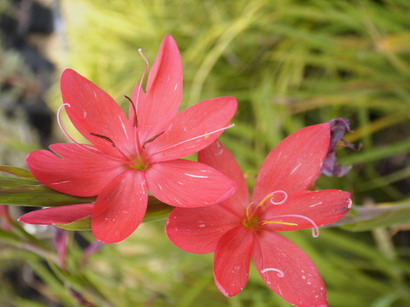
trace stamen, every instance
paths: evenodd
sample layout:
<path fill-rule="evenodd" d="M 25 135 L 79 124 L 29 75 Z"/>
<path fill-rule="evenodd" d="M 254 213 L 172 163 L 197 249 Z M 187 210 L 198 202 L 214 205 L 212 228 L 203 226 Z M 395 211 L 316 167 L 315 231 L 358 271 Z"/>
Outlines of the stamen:
<path fill-rule="evenodd" d="M 313 228 L 312 229 L 312 236 L 315 238 L 319 236 L 319 228 L 315 222 L 311 219 L 305 216 L 301 215 L 296 215 L 290 214 L 292 215 L 284 215 L 274 216 L 274 217 L 269 220 L 271 220 L 279 218 L 294 217 L 303 219 L 307 221 L 312 224 Z M 267 220 L 269 221 L 264 221 L 261 223 L 265 224 L 268 224 L 272 222 L 272 221 Z M 278 222 L 281 223 L 283 222 Z M 298 225 L 297 223 L 296 225 Z"/>
<path fill-rule="evenodd" d="M 134 120 L 133 125 L 134 127 L 138 127 L 138 122 L 136 106 L 135 105 L 131 98 L 125 95 L 124 96 L 130 103 L 133 109 L 134 113 Z"/>
<path fill-rule="evenodd" d="M 203 137 L 207 137 L 208 136 L 216 133 L 222 131 L 226 130 L 235 126 L 235 124 L 231 124 L 231 125 L 215 130 L 211 132 L 208 132 L 198 136 L 179 142 L 161 150 L 162 151 L 155 152 L 155 154 L 157 154 L 168 150 L 178 146 L 194 140 L 199 139 Z"/>
<path fill-rule="evenodd" d="M 144 82 L 145 77 L 149 69 L 149 65 L 148 61 L 142 52 L 142 49 L 140 48 L 139 47 L 138 51 L 143 60 L 144 60 L 145 64 L 145 68 L 139 84 L 136 100 L 136 102 L 135 109 L 138 110 L 138 105 L 141 91 L 143 82 Z"/>
<path fill-rule="evenodd" d="M 150 143 L 157 139 L 157 138 L 163 134 L 164 134 L 165 131 L 163 131 L 161 132 L 147 140 L 143 143 L 142 148 L 145 149 L 146 144 Z"/>
<path fill-rule="evenodd" d="M 299 224 L 287 222 L 275 221 L 264 221 L 262 222 L 263 226 L 265 224 L 278 224 L 292 226 L 296 226 Z"/>
<path fill-rule="evenodd" d="M 110 142 L 113 147 L 116 147 L 114 142 L 109 138 L 103 135 L 98 134 L 91 132 L 89 134 L 96 137 L 100 138 L 109 142 Z"/>
<path fill-rule="evenodd" d="M 273 193 L 272 197 L 270 201 L 273 205 L 280 205 L 284 203 L 285 203 L 288 198 L 288 194 L 284 191 L 282 190 L 278 190 L 274 192 Z M 274 202 L 273 199 L 273 195 L 275 195 L 275 193 L 283 193 L 284 197 L 282 201 L 278 202 Z"/>
<path fill-rule="evenodd" d="M 285 276 L 285 274 L 282 270 L 274 268 L 266 268 L 260 271 L 262 274 L 270 271 L 274 271 L 277 272 L 277 276 L 281 278 Z"/>
<path fill-rule="evenodd" d="M 288 194 L 284 191 L 282 190 L 278 190 L 270 193 L 262 199 L 258 205 L 259 206 L 263 206 L 269 198 L 272 199 L 270 200 L 271 204 L 276 205 L 280 205 L 284 203 L 285 203 L 288 198 Z M 274 202 L 272 198 L 277 193 L 283 193 L 284 197 L 280 202 Z"/>
<path fill-rule="evenodd" d="M 119 159 L 106 154 L 102 153 L 97 149 L 96 148 L 91 146 L 85 145 L 79 143 L 75 140 L 67 133 L 62 125 L 61 120 L 61 111 L 64 106 L 72 107 L 71 106 L 71 105 L 67 103 L 64 103 L 58 108 L 57 113 L 57 122 L 60 129 L 66 137 L 72 141 L 72 142 L 80 147 L 85 150 L 94 154 L 96 153 L 103 154 L 105 158 L 116 161 L 119 161 Z M 120 153 L 124 156 L 124 155 L 121 151 Z M 110 140 L 112 144 L 114 143 Z M 99 135 L 98 136 L 102 137 L 104 137 Z M 93 135 L 91 132 L 90 134 Z M 96 136 L 98 135 L 94 135 L 95 137 Z"/>
<path fill-rule="evenodd" d="M 121 151 L 109 137 L 100 134 L 92 133 L 94 132 L 89 132 L 90 135 L 100 138 L 110 143 L 125 159 L 130 161 L 131 159 Z"/>
<path fill-rule="evenodd" d="M 71 106 L 71 105 L 67 103 L 64 103 L 58 108 L 57 113 L 57 122 L 60 129 L 66 137 L 72 141 L 72 142 L 77 144 L 79 145 L 65 130 L 62 125 L 61 120 L 61 111 L 64 106 L 72 107 Z"/>
<path fill-rule="evenodd" d="M 80 144 L 69 135 L 64 128 L 61 122 L 61 112 L 62 108 L 66 106 L 71 107 L 71 105 L 67 103 L 64 103 L 58 108 L 57 113 L 57 122 L 60 129 L 67 138 L 77 145 L 86 150 L 90 152 L 95 153 L 98 151 L 93 148 L 94 147 L 85 146 L 87 145 Z"/>

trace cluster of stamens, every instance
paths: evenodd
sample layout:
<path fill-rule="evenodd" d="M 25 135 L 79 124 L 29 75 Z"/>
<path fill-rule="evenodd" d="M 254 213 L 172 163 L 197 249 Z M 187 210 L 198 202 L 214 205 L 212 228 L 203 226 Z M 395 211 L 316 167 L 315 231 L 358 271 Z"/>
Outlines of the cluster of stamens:
<path fill-rule="evenodd" d="M 273 216 L 267 220 L 260 221 L 258 213 L 263 206 L 268 203 L 268 204 L 276 206 L 284 204 L 287 200 L 288 196 L 286 192 L 281 190 L 277 190 L 268 194 L 256 205 L 252 201 L 246 209 L 246 217 L 243 221 L 243 225 L 248 228 L 255 231 L 259 230 L 261 226 L 268 224 L 274 224 L 292 226 L 298 226 L 298 223 L 288 222 L 282 221 L 282 219 L 291 218 L 295 218 L 302 219 L 308 222 L 312 225 L 312 237 L 319 237 L 319 229 L 316 223 L 311 219 L 303 215 L 291 214 Z M 276 195 L 282 195 L 282 199 L 276 200 Z"/>

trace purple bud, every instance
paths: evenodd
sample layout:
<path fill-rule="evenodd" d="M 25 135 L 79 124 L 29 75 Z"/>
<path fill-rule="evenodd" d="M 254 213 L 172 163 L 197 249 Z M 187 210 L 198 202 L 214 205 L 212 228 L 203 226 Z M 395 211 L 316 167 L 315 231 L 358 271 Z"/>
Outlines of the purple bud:
<path fill-rule="evenodd" d="M 328 153 L 323 163 L 321 171 L 324 174 L 330 177 L 341 177 L 347 174 L 350 170 L 352 166 L 342 166 L 338 164 L 335 149 L 338 142 L 341 141 L 343 142 L 345 147 L 356 150 L 354 145 L 342 139 L 346 132 L 353 132 L 350 128 L 348 119 L 341 118 L 337 118 L 329 121 L 331 128 L 331 136 Z"/>
<path fill-rule="evenodd" d="M 350 124 L 348 119 L 340 118 L 336 118 L 329 121 L 329 122 L 331 126 L 331 138 L 330 142 L 329 151 L 334 149 L 338 141 L 342 140 L 342 139 L 346 132 L 353 132 L 350 128 Z M 348 144 L 353 145 L 344 141 Z"/>

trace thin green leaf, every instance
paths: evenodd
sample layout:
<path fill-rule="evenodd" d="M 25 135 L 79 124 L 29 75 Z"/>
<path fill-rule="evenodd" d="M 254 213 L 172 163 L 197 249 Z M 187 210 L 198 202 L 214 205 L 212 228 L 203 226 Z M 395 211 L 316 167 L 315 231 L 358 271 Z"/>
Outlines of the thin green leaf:
<path fill-rule="evenodd" d="M 28 206 L 39 207 L 51 207 L 75 204 L 90 203 L 95 201 L 95 197 L 77 197 L 61 193 L 42 185 L 32 185 L 28 186 L 21 186 L 8 188 L 4 189 L 0 189 L 0 204 L 11 205 Z"/>
<path fill-rule="evenodd" d="M 356 232 L 372 230 L 372 229 L 380 227 L 387 227 L 399 224 L 410 223 L 410 204 L 399 204 L 397 205 L 379 205 L 372 207 L 356 207 L 354 216 L 347 216 L 335 223 L 331 225 L 332 227 L 339 226 L 347 230 Z"/>
<path fill-rule="evenodd" d="M 34 178 L 34 177 L 28 169 L 21 168 L 17 167 L 4 165 L 0 165 L 0 171 L 9 173 L 19 177 L 28 178 Z"/>

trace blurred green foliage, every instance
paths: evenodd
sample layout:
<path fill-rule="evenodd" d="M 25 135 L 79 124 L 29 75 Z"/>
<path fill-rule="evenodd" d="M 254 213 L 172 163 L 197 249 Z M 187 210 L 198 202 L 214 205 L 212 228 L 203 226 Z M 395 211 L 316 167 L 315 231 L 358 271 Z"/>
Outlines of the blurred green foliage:
<path fill-rule="evenodd" d="M 338 188 L 352 192 L 355 206 L 409 204 L 410 144 L 410 2 L 406 0 L 251 0 L 224 1 L 160 0 L 145 1 L 125 0 L 100 1 L 94 0 L 72 0 L 64 2 L 64 29 L 57 34 L 65 49 L 59 56 L 61 68 L 71 67 L 92 80 L 119 101 L 126 103 L 122 95 L 129 95 L 143 72 L 144 64 L 137 51 L 140 47 L 152 64 L 163 36 L 168 32 L 174 36 L 180 48 L 184 63 L 184 108 L 206 98 L 230 95 L 239 99 L 239 110 L 234 120 L 236 127 L 225 132 L 222 139 L 237 158 L 252 185 L 260 165 L 267 153 L 284 137 L 304 126 L 327 121 L 336 117 L 350 118 L 354 131 L 346 139 L 364 145 L 361 151 L 338 150 L 343 164 L 353 164 L 353 170 L 344 178 L 320 178 L 318 189 Z M 248 287 L 236 297 L 228 299 L 219 293 L 213 282 L 211 255 L 193 255 L 180 251 L 170 243 L 163 232 L 164 222 L 143 224 L 132 237 L 121 243 L 104 247 L 85 267 L 81 266 L 82 252 L 73 241 L 70 247 L 66 271 L 59 269 L 50 259 L 48 268 L 31 252 L 3 247 L 2 261 L 22 259 L 32 267 L 49 287 L 37 290 L 46 296 L 65 305 L 75 305 L 76 301 L 67 291 L 68 287 L 74 289 L 99 306 L 258 306 L 289 306 L 265 286 L 256 272 L 252 271 Z M 311 238 L 309 230 L 286 234 L 310 255 L 319 268 L 327 286 L 330 306 L 410 306 L 410 251 L 408 232 L 393 237 L 399 227 L 377 228 L 365 232 L 351 232 L 341 229 L 323 229 L 318 239 Z M 50 94 L 50 103 L 55 109 L 62 103 L 57 89 Z M 21 298 L 17 306 L 37 306 Z M 1 234 L 2 239 L 11 242 L 18 239 Z M 402 225 L 401 229 L 409 229 L 409 225 Z"/>

